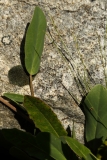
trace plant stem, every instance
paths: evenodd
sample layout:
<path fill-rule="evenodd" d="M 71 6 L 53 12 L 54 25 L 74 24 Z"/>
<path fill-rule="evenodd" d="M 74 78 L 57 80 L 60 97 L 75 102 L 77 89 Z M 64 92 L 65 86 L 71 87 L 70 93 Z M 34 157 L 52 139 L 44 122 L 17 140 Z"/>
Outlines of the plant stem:
<path fill-rule="evenodd" d="M 32 120 L 30 119 L 28 118 L 30 117 L 28 117 L 17 109 L 11 104 L 6 100 L 4 98 L 0 97 L 0 101 L 7 106 L 9 107 L 7 108 L 9 108 L 14 111 L 14 112 L 18 114 L 22 117 L 28 121 L 30 121 L 32 124 Z"/>
<path fill-rule="evenodd" d="M 6 100 L 1 97 L 0 96 L 0 101 L 4 104 L 6 105 L 15 112 L 17 112 L 16 108 L 12 105 Z"/>
<path fill-rule="evenodd" d="M 32 81 L 32 75 L 30 75 L 30 86 L 31 96 L 35 97 L 34 96 L 34 93 Z"/>

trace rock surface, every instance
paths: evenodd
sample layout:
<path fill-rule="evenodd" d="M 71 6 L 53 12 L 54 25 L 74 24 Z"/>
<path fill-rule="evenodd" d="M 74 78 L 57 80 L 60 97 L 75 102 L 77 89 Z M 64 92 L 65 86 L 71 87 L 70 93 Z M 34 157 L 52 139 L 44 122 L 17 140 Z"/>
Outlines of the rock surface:
<path fill-rule="evenodd" d="M 35 77 L 33 82 L 34 86 L 35 95 L 41 98 L 51 105 L 51 106 L 66 129 L 70 125 L 72 131 L 73 120 L 74 122 L 77 139 L 83 142 L 84 126 L 84 122 L 85 118 L 79 106 L 83 96 L 96 84 L 100 83 L 104 85 L 106 84 L 106 74 L 107 70 L 106 63 L 106 20 L 107 13 L 106 10 L 106 6 L 104 2 L 83 0 L 56 0 L 58 1 L 50 0 L 1 0 L 0 3 L 0 63 L 0 82 L 1 80 L 0 87 L 1 95 L 5 92 L 13 92 L 23 94 L 30 94 L 28 83 L 28 78 L 24 72 L 21 66 L 21 58 L 24 52 L 24 36 L 27 25 L 31 20 L 35 6 L 40 6 L 44 12 L 46 16 L 48 25 L 45 39 L 44 50 L 43 55 L 41 61 L 41 65 L 39 73 Z M 20 128 L 18 121 L 14 118 L 14 114 L 9 110 L 1 104 L 0 107 L 0 128 L 11 128 L 15 127 Z"/>

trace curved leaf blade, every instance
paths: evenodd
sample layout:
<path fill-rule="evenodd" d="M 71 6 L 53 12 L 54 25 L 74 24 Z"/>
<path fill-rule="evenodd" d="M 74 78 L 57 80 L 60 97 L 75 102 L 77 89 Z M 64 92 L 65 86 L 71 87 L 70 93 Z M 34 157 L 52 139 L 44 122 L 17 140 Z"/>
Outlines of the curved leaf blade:
<path fill-rule="evenodd" d="M 59 137 L 56 136 L 50 133 L 46 132 L 42 132 L 38 134 L 36 138 L 36 142 L 39 148 L 41 148 L 41 150 L 43 150 L 47 153 L 49 153 L 50 157 L 51 157 L 56 160 L 67 160 L 69 159 L 65 157 L 64 153 L 64 149 L 62 145 L 62 142 Z"/>
<path fill-rule="evenodd" d="M 39 143 L 35 136 L 34 136 L 29 133 L 21 131 L 17 129 L 2 129 L 0 132 L 0 147 L 3 147 L 10 151 L 10 154 L 15 157 L 19 159 L 21 159 L 25 158 L 31 160 L 32 158 L 32 160 L 36 158 L 39 158 L 41 160 L 45 159 L 52 160 L 54 159 L 50 156 L 50 152 L 48 152 L 45 151 L 45 149 L 43 149 L 40 147 L 39 147 L 38 143 Z M 49 151 L 49 149 L 48 147 L 48 151 Z M 49 147 L 49 145 L 47 146 Z"/>
<path fill-rule="evenodd" d="M 86 147 L 78 141 L 77 140 L 70 137 L 67 137 L 65 136 L 63 137 L 69 146 L 73 151 L 75 154 L 82 158 L 86 159 L 87 160 L 87 156 L 92 153 L 91 152 L 87 147 Z"/>
<path fill-rule="evenodd" d="M 53 159 L 60 160 L 70 160 L 70 153 L 66 155 L 65 154 L 65 148 L 68 149 L 68 146 L 62 145 L 63 143 L 60 138 L 50 133 L 44 132 L 39 133 L 37 136 L 34 136 L 29 133 L 21 131 L 17 129 L 4 129 L 0 132 L 2 135 L 0 138 L 0 147 L 1 145 L 1 141 L 2 139 L 2 143 L 6 148 L 8 143 L 9 143 L 8 151 L 9 150 L 11 154 L 11 155 L 19 159 L 21 159 L 26 158 L 30 160 L 33 158 L 33 159 L 38 158 L 41 160 L 47 159 L 50 160 L 55 160 Z M 3 143 L 3 139 L 4 137 L 5 144 Z M 7 141 L 7 145 L 6 143 Z"/>
<path fill-rule="evenodd" d="M 85 99 L 83 103 L 84 107 L 84 111 L 86 119 L 86 126 L 85 130 L 87 143 L 88 141 L 90 144 L 90 148 L 95 151 L 98 147 L 102 141 L 102 137 L 104 141 L 105 138 L 106 140 L 107 134 L 107 102 L 107 89 L 105 88 L 101 85 L 96 85 L 88 94 Z"/>
<path fill-rule="evenodd" d="M 46 29 L 46 19 L 44 14 L 40 8 L 38 7 L 36 7 L 34 13 L 32 20 L 28 28 L 26 36 L 25 47 L 25 65 L 27 70 L 30 75 L 34 75 L 38 72 L 40 64 L 40 61 L 43 49 L 44 44 L 44 40 Z"/>
<path fill-rule="evenodd" d="M 34 122 L 37 128 L 38 128 L 43 132 L 49 132 L 54 134 L 55 135 L 60 136 L 67 135 L 67 133 L 64 129 L 57 117 L 56 115 L 51 109 L 48 105 L 38 98 L 29 96 L 25 96 L 24 99 L 24 106 L 26 109 L 30 117 Z"/>
<path fill-rule="evenodd" d="M 17 156 L 22 159 L 23 157 L 27 155 L 28 158 L 34 158 L 31 160 L 35 160 L 33 159 L 37 158 L 41 160 L 45 159 L 52 160 L 54 159 L 51 157 L 49 150 L 50 152 L 49 144 L 48 147 L 48 153 L 42 146 L 42 149 L 40 145 L 39 147 L 38 144 L 36 142 L 36 138 L 34 139 L 35 143 L 34 145 L 28 142 L 23 141 L 22 143 L 16 145 L 10 149 L 11 153 L 11 155 L 15 156 L 16 158 Z"/>
<path fill-rule="evenodd" d="M 35 160 L 32 158 L 27 154 L 20 149 L 16 147 L 11 147 L 9 151 L 9 152 L 13 157 L 18 159 L 19 160 L 25 160 L 23 159 L 30 160 Z"/>

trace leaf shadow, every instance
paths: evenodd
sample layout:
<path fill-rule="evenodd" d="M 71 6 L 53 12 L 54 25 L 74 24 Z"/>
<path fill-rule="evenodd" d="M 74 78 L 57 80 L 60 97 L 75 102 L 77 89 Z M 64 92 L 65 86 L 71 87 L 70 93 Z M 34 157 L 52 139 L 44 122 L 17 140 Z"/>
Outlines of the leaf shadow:
<path fill-rule="evenodd" d="M 31 23 L 27 23 L 25 30 L 25 32 L 22 40 L 20 46 L 20 58 L 21 64 L 26 74 L 28 74 L 28 73 L 25 66 L 25 43 L 26 35 L 28 28 L 30 24 Z"/>
<path fill-rule="evenodd" d="M 102 143 L 102 139 L 103 137 L 99 138 L 96 138 L 90 141 L 85 143 L 86 147 L 88 147 L 94 155 L 96 155 L 98 151 L 98 149 L 101 145 Z"/>
<path fill-rule="evenodd" d="M 20 87 L 24 86 L 29 84 L 29 75 L 26 69 L 25 64 L 25 54 L 24 50 L 25 46 L 25 41 L 27 30 L 29 26 L 29 23 L 27 23 L 25 30 L 25 32 L 22 40 L 20 46 L 20 59 L 21 65 L 18 65 L 13 67 L 8 71 L 8 75 L 9 83 L 15 85 L 19 86 Z"/>
<path fill-rule="evenodd" d="M 28 85 L 29 83 L 29 77 L 27 73 L 26 73 L 21 65 L 18 65 L 13 67 L 9 70 L 8 75 L 9 83 L 15 85 L 16 85 L 20 87 L 25 86 L 23 85 Z"/>
<path fill-rule="evenodd" d="M 9 70 L 8 75 L 9 83 L 15 85 L 17 85 L 21 87 L 25 85 L 29 84 L 29 75 L 27 71 L 26 72 L 25 64 L 24 60 L 25 62 L 25 60 L 24 45 L 25 47 L 25 39 L 27 31 L 29 24 L 29 22 L 26 26 L 24 35 L 20 45 L 20 57 L 21 65 L 18 65 L 13 67 Z"/>

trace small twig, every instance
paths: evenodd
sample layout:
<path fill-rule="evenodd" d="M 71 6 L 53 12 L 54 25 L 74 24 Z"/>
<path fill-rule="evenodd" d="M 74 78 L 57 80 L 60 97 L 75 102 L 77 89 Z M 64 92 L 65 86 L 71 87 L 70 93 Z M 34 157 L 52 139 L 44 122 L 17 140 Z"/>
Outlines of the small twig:
<path fill-rule="evenodd" d="M 27 116 L 21 112 L 17 109 L 11 104 L 6 100 L 4 98 L 0 97 L 0 101 L 7 106 L 9 107 L 7 108 L 9 108 L 19 115 L 23 118 L 26 119 L 26 120 L 31 122 L 32 123 L 34 122 Z"/>
<path fill-rule="evenodd" d="M 6 100 L 1 97 L 0 96 L 0 101 L 4 104 L 6 105 L 15 112 L 17 112 L 17 109 Z"/>
<path fill-rule="evenodd" d="M 30 86 L 31 96 L 35 97 L 34 96 L 34 92 L 32 82 L 32 75 L 30 75 L 30 85 L 29 83 Z"/>

